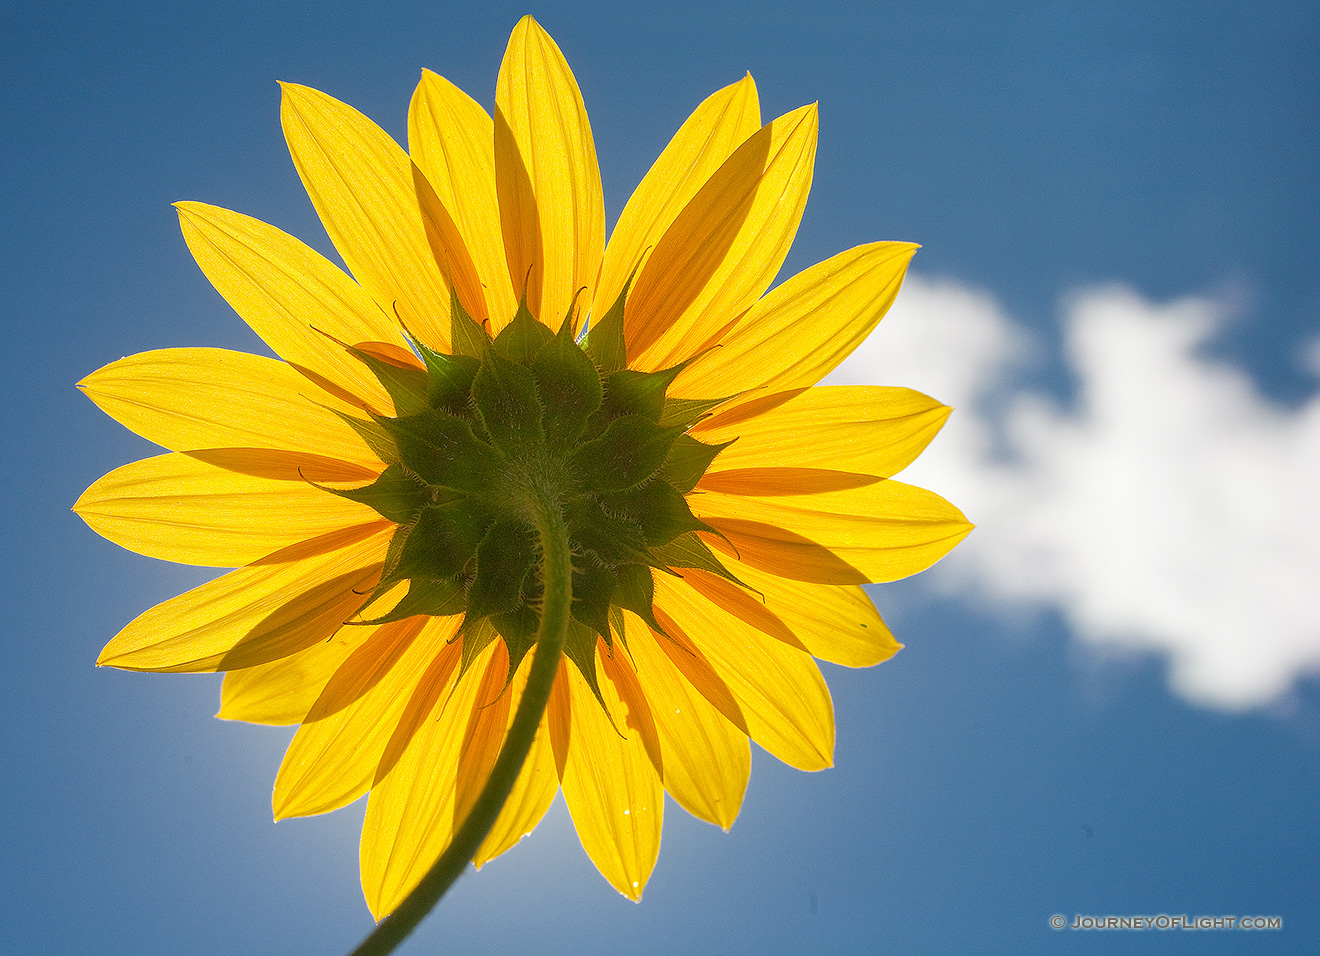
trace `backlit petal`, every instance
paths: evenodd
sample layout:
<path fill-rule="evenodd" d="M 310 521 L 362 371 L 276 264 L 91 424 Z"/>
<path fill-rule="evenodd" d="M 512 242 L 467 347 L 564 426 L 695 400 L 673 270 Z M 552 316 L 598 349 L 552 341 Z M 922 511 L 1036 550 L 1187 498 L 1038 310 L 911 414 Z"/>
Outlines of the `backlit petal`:
<path fill-rule="evenodd" d="M 657 644 L 668 639 L 654 634 L 635 616 L 627 614 L 627 644 L 656 722 L 663 759 L 662 779 L 667 792 L 691 814 L 728 830 L 737 816 L 749 780 L 751 755 L 748 735 L 729 721 L 694 688 Z"/>
<path fill-rule="evenodd" d="M 450 212 L 465 243 L 484 291 L 487 306 L 482 312 L 491 317 L 496 332 L 514 316 L 517 304 L 505 255 L 495 182 L 492 119 L 478 103 L 443 77 L 424 69 L 409 109 L 409 151 L 414 162 L 422 170 L 443 206 Z"/>
<path fill-rule="evenodd" d="M 382 759 L 382 767 L 371 789 L 360 845 L 360 862 L 363 890 L 370 910 L 377 920 L 393 910 L 449 845 L 458 822 L 455 818 L 456 785 L 469 726 L 478 718 L 480 708 L 494 701 L 482 698 L 487 666 L 500 642 L 494 642 L 479 655 L 464 675 L 454 685 L 459 644 L 454 642 L 435 661 L 429 671 L 420 679 Z"/>
<path fill-rule="evenodd" d="M 533 829 L 545 815 L 559 789 L 559 781 L 549 738 L 548 719 L 543 717 L 522 770 L 491 831 L 483 842 L 473 861 L 478 868 L 513 846 Z M 509 687 L 507 717 L 511 724 L 525 688 L 530 667 L 530 655 L 524 659 Z"/>
<path fill-rule="evenodd" d="M 330 407 L 361 412 L 329 396 L 284 362 L 259 356 L 212 348 L 161 349 L 130 356 L 103 367 L 78 383 L 88 397 L 113 418 L 140 435 L 174 451 L 222 448 L 267 448 L 309 453 L 355 462 L 380 464 L 359 436 Z"/>
<path fill-rule="evenodd" d="M 777 391 L 815 384 L 854 350 L 882 318 L 896 297 L 916 245 L 909 243 L 883 242 L 855 247 L 814 266 L 785 281 L 754 305 L 719 340 L 719 346 L 694 360 L 675 381 L 672 394 L 694 396 L 728 395 L 758 386 Z"/>
<path fill-rule="evenodd" d="M 428 242 L 437 264 L 450 283 L 461 304 L 472 318 L 483 325 L 488 324 L 487 302 L 475 265 L 450 211 L 445 207 L 420 168 L 414 165 L 413 169 L 417 203 L 421 213 Z"/>
<path fill-rule="evenodd" d="M 252 667 L 226 672 L 222 684 L 221 703 L 217 718 L 261 724 L 286 725 L 301 723 L 335 672 L 374 630 L 370 627 L 342 627 L 332 637 L 287 657 Z"/>
<path fill-rule="evenodd" d="M 625 329 L 631 365 L 647 371 L 672 366 L 718 341 L 724 329 L 766 291 L 786 256 L 803 212 L 812 176 L 818 124 L 815 106 L 806 106 L 778 118 L 747 139 L 694 196 L 661 237 L 630 292 L 625 313 Z M 729 394 L 732 390 L 725 386 L 708 395 Z"/>
<path fill-rule="evenodd" d="M 258 477 L 221 468 L 187 455 L 175 453 L 135 462 L 112 471 L 86 490 L 73 508 L 97 533 L 132 551 L 169 561 L 226 568 L 244 565 L 295 543 L 348 526 L 369 523 L 379 517 L 371 508 L 327 492 L 304 481 Z"/>
<path fill-rule="evenodd" d="M 568 676 L 568 672 L 571 668 L 567 661 L 562 658 L 557 670 L 547 706 L 545 726 L 549 733 L 549 740 L 557 775 L 561 783 L 565 775 L 572 730 L 572 698 Z"/>
<path fill-rule="evenodd" d="M 759 103 L 755 84 L 750 75 L 710 95 L 684 122 L 628 200 L 611 235 L 604 256 L 595 307 L 597 317 L 612 306 L 626 282 L 692 198 L 739 145 L 761 127 Z"/>
<path fill-rule="evenodd" d="M 619 647 L 609 648 L 601 642 L 598 646 L 600 672 L 608 679 L 619 702 L 617 709 L 607 696 L 607 704 L 614 716 L 619 730 L 629 739 L 639 740 L 657 772 L 663 777 L 663 757 L 658 733 L 650 703 L 638 679 L 626 650 Z"/>
<path fill-rule="evenodd" d="M 571 702 L 572 727 L 562 788 L 577 834 L 592 862 L 611 885 L 630 899 L 639 900 L 658 856 L 663 814 L 663 787 L 639 730 L 627 728 L 627 710 L 604 666 L 598 668 L 599 684 L 604 700 L 615 720 L 610 719 L 575 666 L 567 668 Z M 598 658 L 608 652 L 598 649 Z"/>
<path fill-rule="evenodd" d="M 780 760 L 801 770 L 820 770 L 832 764 L 834 737 L 833 710 L 827 687 L 811 655 L 771 637 L 720 608 L 683 580 L 664 574 L 655 575 L 656 616 L 670 638 L 659 637 L 661 649 L 681 668 L 681 656 L 699 654 L 709 663 L 735 697 L 750 737 Z"/>
<path fill-rule="evenodd" d="M 528 15 L 515 26 L 499 72 L 494 123 L 494 152 L 496 179 L 509 276 L 516 293 L 525 287 L 529 310 L 548 326 L 558 328 L 579 290 L 586 290 L 581 303 L 590 304 L 604 248 L 604 207 L 599 169 L 589 122 L 575 78 L 554 40 Z"/>
<path fill-rule="evenodd" d="M 378 576 L 393 524 L 384 521 L 345 530 L 333 536 L 336 547 L 310 557 L 282 563 L 255 564 L 231 572 L 146 611 L 117 634 L 102 651 L 97 663 L 132 670 L 171 671 L 214 671 L 254 665 L 289 656 L 333 636 L 362 603 Z"/>
<path fill-rule="evenodd" d="M 816 658 L 849 667 L 871 666 L 892 657 L 903 646 L 895 640 L 867 593 L 860 586 L 815 584 L 795 580 L 761 570 L 724 554 L 721 558 L 730 572 L 758 592 L 766 607 L 791 629 L 798 641 Z"/>
<path fill-rule="evenodd" d="M 461 618 L 414 618 L 372 628 L 373 633 L 347 658 L 323 690 L 291 742 L 276 777 L 272 803 L 276 819 L 327 812 L 347 804 L 367 792 L 375 778 L 381 758 L 420 675 L 453 636 Z"/>
<path fill-rule="evenodd" d="M 388 395 L 363 363 L 351 355 L 341 343 L 387 342 L 406 348 L 397 320 L 386 312 L 352 279 L 309 246 L 264 222 L 218 207 L 194 202 L 176 202 L 183 236 L 202 271 L 248 325 L 284 360 L 324 379 L 353 398 L 352 404 L 366 404 L 386 415 L 394 410 Z"/>
<path fill-rule="evenodd" d="M 932 565 L 970 532 L 972 526 L 958 510 L 934 493 L 890 479 L 857 488 L 788 497 L 758 497 L 711 492 L 689 496 L 692 511 L 728 538 L 737 558 L 763 570 L 809 582 L 828 584 L 854 584 L 890 581 L 914 574 Z M 710 535 L 711 545 L 726 551 L 730 545 Z"/>
<path fill-rule="evenodd" d="M 282 84 L 281 122 L 293 161 L 328 234 L 354 276 L 387 315 L 397 312 L 407 327 L 437 350 L 448 346 L 449 291 L 431 253 L 416 198 L 411 162 L 407 154 L 380 128 L 360 112 L 319 91 L 289 83 Z"/>
<path fill-rule="evenodd" d="M 455 798 L 454 813 L 455 827 L 468 816 L 493 768 L 504 740 L 511 714 L 511 696 L 508 692 L 509 656 L 505 644 L 498 640 L 492 643 L 493 650 L 482 670 L 481 682 L 477 690 L 477 702 L 464 732 L 462 751 L 454 781 Z"/>
<path fill-rule="evenodd" d="M 760 467 L 824 468 L 890 478 L 916 459 L 946 420 L 951 409 L 911 389 L 871 386 L 829 386 L 766 394 L 758 390 L 740 404 L 725 406 L 692 429 L 693 436 L 713 445 L 737 439 L 714 460 L 709 473 Z"/>
<path fill-rule="evenodd" d="M 756 594 L 720 575 L 694 568 L 686 568 L 681 571 L 684 583 L 728 614 L 765 635 L 800 650 L 806 650 L 794 633 L 774 611 L 767 607 L 761 596 Z"/>

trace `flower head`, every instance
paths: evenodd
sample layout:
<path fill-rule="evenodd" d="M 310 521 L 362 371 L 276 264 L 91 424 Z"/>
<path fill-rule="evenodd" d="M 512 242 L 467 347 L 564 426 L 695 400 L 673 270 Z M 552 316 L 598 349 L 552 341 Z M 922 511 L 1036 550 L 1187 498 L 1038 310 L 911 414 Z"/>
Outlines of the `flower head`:
<path fill-rule="evenodd" d="M 444 849 L 484 785 L 522 695 L 546 592 L 535 513 L 546 506 L 561 519 L 572 555 L 571 618 L 546 712 L 512 794 L 474 859 L 482 864 L 532 830 L 561 788 L 588 855 L 619 892 L 638 898 L 657 859 L 664 791 L 697 817 L 728 828 L 743 800 L 752 741 L 805 771 L 832 763 L 832 703 L 813 657 L 857 667 L 887 659 L 898 646 L 860 586 L 920 572 L 957 544 L 971 526 L 939 496 L 893 480 L 939 429 L 949 409 L 905 388 L 812 387 L 868 334 L 894 299 L 915 245 L 881 242 L 848 250 L 768 290 L 787 253 L 810 187 L 817 126 L 811 105 L 762 125 L 751 76 L 711 95 L 682 126 L 624 208 L 607 247 L 600 177 L 587 115 L 575 80 L 554 41 L 528 17 L 516 26 L 499 74 L 494 118 L 444 78 L 425 72 L 409 109 L 409 152 L 350 107 L 311 89 L 285 85 L 281 121 L 297 170 L 352 278 L 299 241 L 260 221 L 198 202 L 178 204 L 185 239 L 206 276 L 281 359 L 210 349 L 166 349 L 116 361 L 79 383 L 100 408 L 172 453 L 119 468 L 91 486 L 74 507 L 103 536 L 148 556 L 236 570 L 143 613 L 108 644 L 98 663 L 137 670 L 226 672 L 220 717 L 299 726 L 275 781 L 276 817 L 324 813 L 370 793 L 361 849 L 362 883 L 373 914 L 390 913 Z"/>

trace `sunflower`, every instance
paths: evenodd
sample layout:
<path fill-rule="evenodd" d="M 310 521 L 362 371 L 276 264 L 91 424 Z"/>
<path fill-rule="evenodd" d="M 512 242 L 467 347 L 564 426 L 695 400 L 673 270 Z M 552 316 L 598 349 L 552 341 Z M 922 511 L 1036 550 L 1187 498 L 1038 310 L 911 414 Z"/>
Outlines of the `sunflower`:
<path fill-rule="evenodd" d="M 553 605 L 563 620 L 517 781 L 472 858 L 479 867 L 532 830 L 561 790 L 586 853 L 615 889 L 639 899 L 658 855 L 665 792 L 693 815 L 728 829 L 748 784 L 751 741 L 803 771 L 832 764 L 832 701 L 814 658 L 857 668 L 888 659 L 899 647 L 860 585 L 913 575 L 945 555 L 971 528 L 957 509 L 932 493 L 892 480 L 928 443 L 950 410 L 901 387 L 812 387 L 869 333 L 895 298 L 915 245 L 888 241 L 855 247 L 770 288 L 798 226 L 812 177 L 818 113 L 808 105 L 763 125 L 751 76 L 710 95 L 680 128 L 624 207 L 607 246 L 601 183 L 591 131 L 577 84 L 556 43 L 528 16 L 515 27 L 499 72 L 494 117 L 441 76 L 425 71 L 410 106 L 407 152 L 357 110 L 309 88 L 284 84 L 280 117 L 293 162 L 350 276 L 294 237 L 239 213 L 191 201 L 177 204 L 184 238 L 205 275 L 280 359 L 216 349 L 165 349 L 114 361 L 79 384 L 107 414 L 171 452 L 119 468 L 92 485 L 74 507 L 93 529 L 122 546 L 159 559 L 235 570 L 145 612 L 110 641 L 97 663 L 136 671 L 225 671 L 220 718 L 299 726 L 274 781 L 276 818 L 331 812 L 369 793 L 359 861 L 367 904 L 378 920 L 396 908 L 444 851 L 480 796 L 521 705 Z"/>

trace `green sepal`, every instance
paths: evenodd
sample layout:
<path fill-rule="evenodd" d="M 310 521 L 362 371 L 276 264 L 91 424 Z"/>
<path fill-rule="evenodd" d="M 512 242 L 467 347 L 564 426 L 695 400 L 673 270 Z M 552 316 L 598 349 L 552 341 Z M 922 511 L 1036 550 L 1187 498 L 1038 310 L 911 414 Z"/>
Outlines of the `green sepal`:
<path fill-rule="evenodd" d="M 398 462 L 387 467 L 374 482 L 361 488 L 345 490 L 319 486 L 336 495 L 365 504 L 375 510 L 384 517 L 401 525 L 410 524 L 417 516 L 423 506 L 430 501 L 430 494 L 426 486 L 416 478 Z"/>
<path fill-rule="evenodd" d="M 403 546 L 411 530 L 411 526 L 401 526 L 396 529 L 389 542 L 384 560 L 380 577 L 365 601 L 356 613 L 360 615 L 381 597 L 390 591 L 395 584 L 407 576 L 396 574 L 401 557 Z M 360 623 L 353 620 L 347 623 Z"/>
<path fill-rule="evenodd" d="M 576 666 L 596 698 L 608 715 L 609 711 L 604 702 L 599 686 L 596 668 L 596 649 L 598 637 L 597 633 L 587 626 L 570 619 L 564 647 L 564 655 Z"/>
<path fill-rule="evenodd" d="M 476 437 L 466 420 L 440 409 L 430 409 L 420 414 L 394 419 L 379 419 L 395 440 L 401 462 L 430 485 L 473 494 L 488 491 L 496 463 L 496 451 Z"/>
<path fill-rule="evenodd" d="M 684 496 L 670 484 L 661 480 L 653 480 L 623 492 L 603 496 L 602 506 L 605 512 L 626 515 L 634 519 L 641 531 L 647 547 L 651 549 L 664 545 L 683 534 L 699 530 L 708 531 L 714 530 L 692 514 Z"/>
<path fill-rule="evenodd" d="M 644 417 L 637 415 L 626 415 L 612 421 L 602 435 L 578 447 L 572 458 L 573 470 L 590 490 L 597 491 L 622 491 L 637 485 L 654 475 L 664 462 L 673 443 L 680 432 L 676 429 L 662 429 Z"/>
<path fill-rule="evenodd" d="M 480 617 L 516 610 L 523 602 L 523 587 L 536 561 L 536 545 L 534 533 L 525 523 L 505 518 L 492 524 L 476 551 L 476 574 L 468 592 L 468 613 Z"/>
<path fill-rule="evenodd" d="M 633 280 L 631 275 L 622 291 L 600 321 L 589 329 L 584 345 L 586 353 L 602 373 L 612 373 L 627 367 L 626 346 L 624 334 L 624 321 L 626 297 Z"/>
<path fill-rule="evenodd" d="M 536 634 L 539 627 L 539 617 L 535 609 L 525 604 L 512 611 L 493 615 L 488 618 L 505 642 L 509 656 L 509 669 L 506 681 L 511 680 L 524 656 L 534 646 Z"/>
<path fill-rule="evenodd" d="M 468 405 L 472 383 L 480 364 L 479 360 L 467 355 L 448 355 L 434 351 L 415 341 L 414 346 L 421 354 L 429 374 L 427 393 L 427 401 L 430 407 L 460 414 Z"/>
<path fill-rule="evenodd" d="M 403 545 L 395 577 L 443 579 L 462 573 L 471 559 L 475 556 L 492 522 L 475 498 L 464 498 L 442 504 L 425 506 Z"/>
<path fill-rule="evenodd" d="M 461 640 L 460 657 L 460 678 L 464 675 L 483 650 L 500 636 L 490 618 L 478 618 L 469 614 L 462 623 L 455 638 Z"/>
<path fill-rule="evenodd" d="M 394 439 L 379 421 L 364 421 L 336 409 L 330 409 L 355 431 L 374 454 L 387 465 L 396 463 L 400 461 L 399 449 Z"/>
<path fill-rule="evenodd" d="M 493 445 L 511 455 L 540 443 L 543 438 L 541 420 L 542 412 L 533 374 L 529 369 L 505 358 L 492 351 L 485 358 L 473 382 L 472 395 L 483 427 Z"/>
<path fill-rule="evenodd" d="M 459 575 L 446 579 L 436 579 L 410 578 L 407 593 L 391 611 L 378 618 L 349 622 L 354 624 L 371 625 L 390 623 L 414 616 L 421 615 L 436 617 L 458 614 L 464 610 L 464 576 Z"/>
<path fill-rule="evenodd" d="M 634 613 L 643 619 L 651 629 L 659 633 L 665 633 L 654 616 L 654 582 L 651 568 L 641 564 L 628 564 L 617 568 L 617 586 L 612 600 L 614 605 Z"/>
<path fill-rule="evenodd" d="M 382 568 L 381 576 L 369 602 L 374 601 L 380 592 L 390 584 L 405 577 L 397 574 L 398 568 L 402 555 L 402 549 L 415 524 L 415 522 L 396 528 L 388 544 Z"/>
<path fill-rule="evenodd" d="M 605 379 L 604 411 L 612 418 L 627 415 L 637 415 L 645 417 L 654 423 L 659 423 L 666 403 L 666 390 L 683 367 L 682 365 L 656 372 L 644 372 L 626 368 L 610 373 Z"/>
<path fill-rule="evenodd" d="M 572 597 L 571 614 L 573 618 L 597 632 L 609 642 L 608 610 L 611 603 L 616 585 L 615 575 L 609 567 L 589 562 L 584 566 L 575 566 L 572 575 Z"/>
<path fill-rule="evenodd" d="M 569 448 L 580 438 L 590 417 L 601 405 L 603 390 L 599 375 L 591 360 L 573 340 L 570 324 L 566 321 L 560 331 L 536 356 L 531 365 L 543 411 L 543 427 L 546 440 L 551 449 Z"/>
<path fill-rule="evenodd" d="M 413 525 L 404 525 L 395 529 L 387 548 L 380 576 L 367 600 L 358 611 L 359 615 L 391 589 L 393 585 L 407 577 L 407 573 L 399 573 L 399 568 L 405 543 L 412 529 Z"/>
<path fill-rule="evenodd" d="M 347 346 L 348 351 L 368 368 L 388 393 L 395 407 L 396 415 L 407 415 L 416 413 L 429 407 L 427 396 L 429 376 L 425 370 L 410 366 L 400 366 L 376 356 L 354 346 Z"/>
<path fill-rule="evenodd" d="M 422 341 L 411 330 L 400 318 L 400 323 L 403 329 L 404 335 L 413 351 L 422 359 L 428 370 L 430 370 L 434 361 L 450 358 L 448 354 L 436 351 Z M 454 295 L 451 289 L 451 302 Z"/>
<path fill-rule="evenodd" d="M 730 445 L 732 441 L 717 445 L 711 445 L 701 442 L 687 434 L 680 434 L 669 449 L 669 453 L 659 471 L 658 476 L 671 484 L 680 492 L 684 494 L 692 491 L 718 454 Z"/>
<path fill-rule="evenodd" d="M 728 571 L 711 550 L 700 539 L 695 532 L 689 532 L 664 545 L 650 550 L 652 566 L 665 570 L 680 567 L 694 568 L 715 574 L 743 587 L 748 587 Z"/>
<path fill-rule="evenodd" d="M 577 344 L 577 338 L 574 331 L 578 300 L 584 291 L 586 287 L 579 287 L 573 297 L 557 332 L 555 336 L 564 338 Z"/>
<path fill-rule="evenodd" d="M 491 345 L 491 338 L 486 329 L 475 321 L 462 305 L 455 290 L 451 288 L 451 346 L 455 355 L 464 356 L 481 359 Z"/>
<path fill-rule="evenodd" d="M 625 621 L 622 610 L 617 604 L 612 604 L 608 613 L 608 619 L 611 631 L 615 639 L 627 649 L 626 630 Z"/>
<path fill-rule="evenodd" d="M 504 327 L 495 338 L 494 348 L 496 354 L 523 366 L 528 366 L 554 337 L 554 333 L 534 318 L 527 308 L 526 298 L 517 305 L 517 313 L 512 322 Z"/>
<path fill-rule="evenodd" d="M 527 308 L 525 299 L 520 304 L 515 317 L 494 339 L 493 348 L 496 353 L 509 360 L 524 366 L 529 365 L 538 353 L 555 337 L 553 331 L 533 317 Z"/>
<path fill-rule="evenodd" d="M 611 565 L 647 560 L 645 539 L 639 524 L 633 517 L 606 512 L 597 496 L 583 496 L 569 502 L 565 507 L 565 519 L 569 529 L 570 539 L 574 547 L 590 551 L 603 563 Z"/>
<path fill-rule="evenodd" d="M 691 427 L 704 418 L 710 410 L 728 401 L 729 397 L 713 399 L 696 399 L 667 397 L 658 423 L 665 427 L 680 426 L 686 429 Z"/>

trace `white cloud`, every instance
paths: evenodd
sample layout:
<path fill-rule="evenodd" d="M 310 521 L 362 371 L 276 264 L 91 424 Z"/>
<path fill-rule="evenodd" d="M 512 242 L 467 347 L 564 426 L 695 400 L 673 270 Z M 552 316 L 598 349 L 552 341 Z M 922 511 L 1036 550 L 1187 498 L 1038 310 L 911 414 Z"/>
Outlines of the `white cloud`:
<path fill-rule="evenodd" d="M 1156 305 L 1119 286 L 1080 293 L 1064 305 L 1064 357 L 1077 382 L 1070 407 L 1013 381 L 1039 345 L 985 294 L 954 283 L 911 277 L 881 327 L 826 382 L 901 384 L 920 389 L 957 408 L 942 434 L 903 478 L 941 492 L 965 511 L 979 527 L 933 574 L 942 585 L 1003 606 L 1056 606 L 1079 638 L 1096 648 L 1167 653 L 1173 690 L 1194 703 L 1237 711 L 1282 700 L 1299 676 L 1320 670 L 1320 393 L 1298 411 L 1280 408 L 1263 398 L 1245 374 L 1200 353 L 1226 319 L 1226 307 L 1206 298 Z M 1320 367 L 1320 342 L 1307 355 Z"/>

